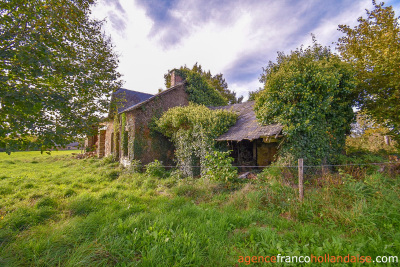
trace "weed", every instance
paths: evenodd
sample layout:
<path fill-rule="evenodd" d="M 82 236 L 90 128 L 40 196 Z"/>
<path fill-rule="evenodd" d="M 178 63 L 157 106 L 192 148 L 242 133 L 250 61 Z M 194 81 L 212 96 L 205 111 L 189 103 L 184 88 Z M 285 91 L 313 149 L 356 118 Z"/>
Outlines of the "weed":
<path fill-rule="evenodd" d="M 41 199 L 36 203 L 36 207 L 38 208 L 45 207 L 49 207 L 56 208 L 58 206 L 57 201 L 49 197 L 45 197 Z"/>
<path fill-rule="evenodd" d="M 150 176 L 161 178 L 164 178 L 166 174 L 165 169 L 163 166 L 161 161 L 155 160 L 155 161 L 150 163 L 146 165 L 146 174 Z"/>
<path fill-rule="evenodd" d="M 120 175 L 121 171 L 117 169 L 114 169 L 104 172 L 103 176 L 109 181 L 114 181 L 112 180 L 118 179 L 118 178 Z"/>
<path fill-rule="evenodd" d="M 72 215 L 87 215 L 92 212 L 96 210 L 98 206 L 98 200 L 94 197 L 92 195 L 86 194 L 82 194 L 76 198 L 70 203 L 69 208 Z"/>
<path fill-rule="evenodd" d="M 70 188 L 66 190 L 65 191 L 63 195 L 66 199 L 67 198 L 73 196 L 77 194 L 73 189 Z"/>
<path fill-rule="evenodd" d="M 101 159 L 83 161 L 67 156 L 60 158 L 65 152 L 54 152 L 50 155 L 30 152 L 20 152 L 10 156 L 0 155 L 0 167 L 5 178 L 0 180 L 0 266 L 55 266 L 59 265 L 80 266 L 131 266 L 236 266 L 239 255 L 321 255 L 325 253 L 333 255 L 400 255 L 400 215 L 398 209 L 400 202 L 400 177 L 396 173 L 368 171 L 362 167 L 358 169 L 342 168 L 339 173 L 334 169 L 323 175 L 308 176 L 309 183 L 305 185 L 304 201 L 300 204 L 296 185 L 279 169 L 273 168 L 263 171 L 255 180 L 221 182 L 204 179 L 179 179 L 174 175 L 160 179 L 148 173 L 143 174 L 120 170 L 116 163 L 103 164 Z M 38 164 L 27 164 L 37 157 Z M 114 171 L 118 173 L 118 178 L 109 175 Z M 4 160 L 13 160 L 16 164 L 9 164 Z"/>

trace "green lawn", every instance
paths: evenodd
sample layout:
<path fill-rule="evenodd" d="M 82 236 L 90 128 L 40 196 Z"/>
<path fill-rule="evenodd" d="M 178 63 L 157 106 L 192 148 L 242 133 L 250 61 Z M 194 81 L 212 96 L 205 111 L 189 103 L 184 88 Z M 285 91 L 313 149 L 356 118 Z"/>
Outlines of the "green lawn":
<path fill-rule="evenodd" d="M 296 198 L 296 190 L 277 174 L 269 173 L 260 174 L 258 179 L 245 183 L 223 184 L 200 179 L 190 180 L 177 179 L 172 176 L 162 179 L 122 169 L 108 159 L 74 159 L 70 154 L 78 151 L 58 151 L 49 155 L 38 152 L 17 152 L 10 155 L 0 154 L 0 266 L 24 266 L 29 265 L 52 266 L 56 265 L 69 266 L 136 266 L 227 266 L 247 266 L 238 262 L 240 256 L 275 256 L 279 254 L 287 256 L 334 255 L 361 255 L 375 257 L 379 255 L 388 256 L 400 256 L 400 178 L 398 174 L 381 173 L 369 170 L 366 175 L 360 178 L 343 171 L 306 182 L 305 201 L 301 205 Z"/>

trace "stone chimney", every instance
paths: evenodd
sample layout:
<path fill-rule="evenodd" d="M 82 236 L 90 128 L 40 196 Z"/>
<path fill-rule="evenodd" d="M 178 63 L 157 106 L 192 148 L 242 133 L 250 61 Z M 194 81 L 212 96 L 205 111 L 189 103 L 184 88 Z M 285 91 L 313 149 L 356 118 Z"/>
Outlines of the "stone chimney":
<path fill-rule="evenodd" d="M 178 84 L 183 82 L 183 80 L 181 76 L 180 76 L 176 73 L 176 69 L 175 69 L 171 71 L 171 87 L 173 87 Z"/>

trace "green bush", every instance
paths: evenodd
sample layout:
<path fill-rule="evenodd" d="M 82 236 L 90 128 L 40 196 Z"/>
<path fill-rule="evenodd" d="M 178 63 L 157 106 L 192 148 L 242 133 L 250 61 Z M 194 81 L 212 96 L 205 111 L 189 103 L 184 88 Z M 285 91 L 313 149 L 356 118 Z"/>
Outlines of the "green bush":
<path fill-rule="evenodd" d="M 282 125 L 284 138 L 281 143 L 279 153 L 280 157 L 286 157 L 303 158 L 306 165 L 318 165 L 326 163 L 331 164 L 337 162 L 336 155 L 340 154 L 344 147 L 346 135 L 350 132 L 352 123 L 354 119 L 354 113 L 352 107 L 355 102 L 354 89 L 355 85 L 354 72 L 350 65 L 341 61 L 340 57 L 331 52 L 328 47 L 323 47 L 314 41 L 313 46 L 297 49 L 288 55 L 278 53 L 277 63 L 269 62 L 260 79 L 264 85 L 264 89 L 257 93 L 254 109 L 260 123 L 267 124 L 278 123 Z"/>
<path fill-rule="evenodd" d="M 166 172 L 164 167 L 163 166 L 161 161 L 155 160 L 155 161 L 150 163 L 146 165 L 146 174 L 150 176 L 161 178 L 163 178 L 166 176 Z"/>
<path fill-rule="evenodd" d="M 194 70 L 191 70 L 187 68 L 182 68 L 178 70 L 175 70 L 177 74 L 183 78 L 187 82 L 187 86 L 186 91 L 189 96 L 189 101 L 199 104 L 210 106 L 222 106 L 228 104 L 228 99 L 221 94 L 217 89 L 216 84 L 212 84 L 211 80 L 206 78 L 206 76 Z"/>
<path fill-rule="evenodd" d="M 230 152 L 214 151 L 206 155 L 204 164 L 206 171 L 204 177 L 205 177 L 211 180 L 220 181 L 224 181 L 226 182 L 231 181 L 237 178 L 237 167 L 232 166 L 232 162 L 235 160 L 231 157 L 229 157 Z"/>
<path fill-rule="evenodd" d="M 115 162 L 112 155 L 110 155 L 105 157 L 101 160 L 101 164 L 103 165 L 106 165 L 111 164 Z"/>
<path fill-rule="evenodd" d="M 130 167 L 129 165 L 129 170 L 134 173 L 140 173 L 142 170 L 142 164 L 140 160 L 133 159 L 131 162 Z"/>
<path fill-rule="evenodd" d="M 236 123 L 237 118 L 237 114 L 226 110 L 211 110 L 204 105 L 190 104 L 189 106 L 172 108 L 165 112 L 161 118 L 156 123 L 159 131 L 171 140 L 176 148 L 175 155 L 178 164 L 185 176 L 191 176 L 199 174 L 198 169 L 191 167 L 200 165 L 203 173 L 203 162 L 207 154 L 213 150 L 215 142 L 214 139 L 227 131 L 230 127 Z"/>

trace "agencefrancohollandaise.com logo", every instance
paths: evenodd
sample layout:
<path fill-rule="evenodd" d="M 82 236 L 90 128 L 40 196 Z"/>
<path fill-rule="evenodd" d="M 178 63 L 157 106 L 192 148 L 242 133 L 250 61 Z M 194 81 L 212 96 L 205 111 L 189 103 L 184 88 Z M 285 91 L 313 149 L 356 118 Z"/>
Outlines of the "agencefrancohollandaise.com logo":
<path fill-rule="evenodd" d="M 279 254 L 275 256 L 239 256 L 238 262 L 247 265 L 254 263 L 398 263 L 398 256 L 378 256 L 374 258 L 370 256 L 352 255 L 348 254 L 343 256 L 339 255 L 332 255 L 328 254 L 320 255 L 300 256 L 286 256 Z"/>

